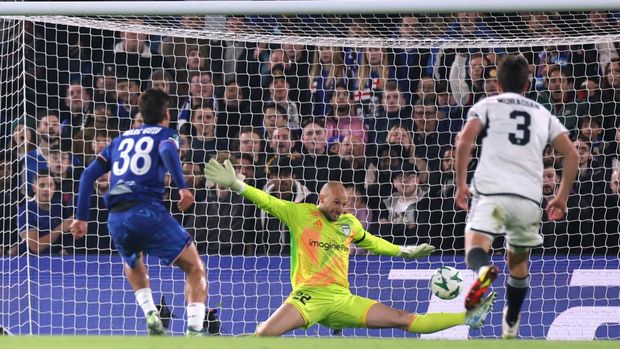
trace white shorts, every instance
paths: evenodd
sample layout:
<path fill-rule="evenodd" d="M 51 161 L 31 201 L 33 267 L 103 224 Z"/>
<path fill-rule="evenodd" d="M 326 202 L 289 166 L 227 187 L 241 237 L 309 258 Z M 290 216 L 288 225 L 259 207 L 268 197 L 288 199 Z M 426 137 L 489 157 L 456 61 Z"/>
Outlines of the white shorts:
<path fill-rule="evenodd" d="M 475 195 L 469 212 L 467 216 L 466 232 L 474 232 L 486 234 L 493 238 L 498 235 L 506 235 L 506 240 L 508 247 L 521 248 L 530 248 L 540 246 L 543 242 L 543 238 L 539 231 L 540 224 L 543 212 L 538 204 L 530 200 L 514 196 L 507 195 L 487 196 Z"/>

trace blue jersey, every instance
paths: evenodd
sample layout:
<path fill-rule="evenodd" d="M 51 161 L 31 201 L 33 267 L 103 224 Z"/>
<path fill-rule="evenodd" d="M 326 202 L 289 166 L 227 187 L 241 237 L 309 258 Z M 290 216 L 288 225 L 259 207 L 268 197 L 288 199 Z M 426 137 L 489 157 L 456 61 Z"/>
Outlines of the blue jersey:
<path fill-rule="evenodd" d="M 111 171 L 110 182 L 110 189 L 104 197 L 109 208 L 123 201 L 162 202 L 164 191 L 164 176 L 168 169 L 165 164 L 161 154 L 163 149 L 172 147 L 177 152 L 179 148 L 179 138 L 175 130 L 155 125 L 144 125 L 139 128 L 126 131 L 120 136 L 114 139 L 99 155 L 99 161 L 103 161 L 105 169 Z M 184 187 L 184 183 L 176 182 L 177 186 Z M 180 167 L 180 162 L 175 167 Z"/>

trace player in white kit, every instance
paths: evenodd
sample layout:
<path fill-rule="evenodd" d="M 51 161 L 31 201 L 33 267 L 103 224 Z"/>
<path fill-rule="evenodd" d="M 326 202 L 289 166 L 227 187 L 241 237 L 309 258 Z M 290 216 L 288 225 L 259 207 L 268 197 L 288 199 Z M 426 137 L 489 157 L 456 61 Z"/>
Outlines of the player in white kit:
<path fill-rule="evenodd" d="M 470 197 L 472 206 L 468 212 L 465 237 L 466 261 L 469 267 L 480 275 L 466 295 L 465 308 L 470 309 L 477 305 L 499 272 L 498 268 L 491 263 L 489 254 L 494 237 L 501 234 L 506 236 L 507 250 L 506 260 L 511 272 L 507 279 L 506 300 L 502 324 L 502 334 L 504 338 L 515 338 L 518 332 L 520 309 L 529 287 L 528 264 L 530 249 L 541 245 L 543 241 L 539 228 L 542 211 L 540 205 L 542 197 L 543 149 L 550 143 L 564 158 L 561 183 L 557 196 L 547 204 L 548 218 L 555 220 L 562 218 L 566 210 L 566 203 L 577 171 L 578 155 L 569 138 L 567 129 L 543 106 L 523 96 L 529 89 L 528 63 L 522 55 L 510 55 L 500 65 L 497 73 L 500 95 L 485 98 L 474 105 L 468 113 L 467 122 L 458 137 L 456 155 L 456 186 L 455 199 L 458 207 L 467 210 Z M 471 191 L 466 181 L 467 169 L 474 143 L 480 134 L 482 138 L 480 159 L 471 184 Z"/>

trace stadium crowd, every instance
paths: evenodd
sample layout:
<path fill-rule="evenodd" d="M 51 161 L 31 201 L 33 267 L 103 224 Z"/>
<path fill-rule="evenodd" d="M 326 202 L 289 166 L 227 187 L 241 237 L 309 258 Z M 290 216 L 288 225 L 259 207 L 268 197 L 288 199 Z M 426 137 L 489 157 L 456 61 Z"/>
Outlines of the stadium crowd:
<path fill-rule="evenodd" d="M 115 253 L 105 225 L 107 213 L 102 195 L 109 189 L 106 175 L 97 181 L 87 238 L 74 241 L 66 232 L 74 210 L 76 191 L 81 172 L 118 133 L 143 125 L 137 105 L 141 91 L 153 86 L 169 93 L 173 125 L 179 132 L 184 174 L 197 202 L 185 214 L 177 210 L 178 191 L 170 189 L 164 196 L 172 212 L 195 239 L 201 254 L 261 255 L 289 253 L 287 228 L 235 193 L 207 182 L 202 170 L 209 158 L 230 159 L 245 182 L 276 196 L 296 202 L 316 202 L 319 189 L 329 180 L 341 180 L 349 192 L 349 209 L 369 230 L 399 245 L 430 243 L 447 253 L 463 254 L 465 213 L 454 206 L 454 143 L 469 108 L 480 99 L 497 94 L 496 66 L 506 52 L 522 52 L 531 66 L 531 88 L 528 96 L 550 110 L 568 129 L 580 156 L 578 178 L 570 198 L 565 219 L 553 222 L 541 216 L 544 245 L 539 253 L 600 253 L 616 256 L 620 247 L 619 234 L 620 178 L 620 43 L 502 48 L 476 49 L 443 49 L 313 46 L 180 38 L 25 22 L 26 116 L 14 115 L 11 121 L 11 144 L 5 145 L 0 161 L 2 253 L 14 255 L 25 253 Z M 493 38 L 497 21 L 476 13 L 461 13 L 445 19 L 444 38 Z M 526 34 L 534 38 L 544 33 L 563 36 L 561 15 L 529 14 L 519 16 Z M 423 37 L 430 26 L 427 17 L 403 15 L 393 21 L 392 33 L 396 38 Z M 554 195 L 559 184 L 561 161 L 550 148 L 545 154 L 543 208 Z M 337 19 L 344 35 L 355 38 L 373 31 L 373 22 L 361 17 Z M 608 13 L 592 12 L 583 16 L 584 28 L 620 28 L 620 19 Z M 256 18 L 225 17 L 226 32 L 243 32 L 256 25 Z M 177 26 L 190 29 L 204 28 L 204 17 L 180 17 Z M 272 31 L 285 33 L 290 21 L 272 18 Z M 128 24 L 143 24 L 142 19 L 129 19 Z"/>

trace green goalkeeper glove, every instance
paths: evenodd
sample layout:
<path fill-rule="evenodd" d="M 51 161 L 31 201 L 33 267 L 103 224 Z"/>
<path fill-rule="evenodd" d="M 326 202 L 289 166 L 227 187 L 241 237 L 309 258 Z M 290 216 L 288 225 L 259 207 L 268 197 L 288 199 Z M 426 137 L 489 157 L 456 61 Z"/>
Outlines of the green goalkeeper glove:
<path fill-rule="evenodd" d="M 227 187 L 236 192 L 242 192 L 246 184 L 236 176 L 233 166 L 229 160 L 225 160 L 223 165 L 219 163 L 214 159 L 212 159 L 206 164 L 204 172 L 208 180 L 220 185 Z"/>
<path fill-rule="evenodd" d="M 428 256 L 435 251 L 435 247 L 424 242 L 423 244 L 416 246 L 417 245 L 403 246 L 400 247 L 400 252 L 399 256 L 406 258 L 419 258 Z"/>

